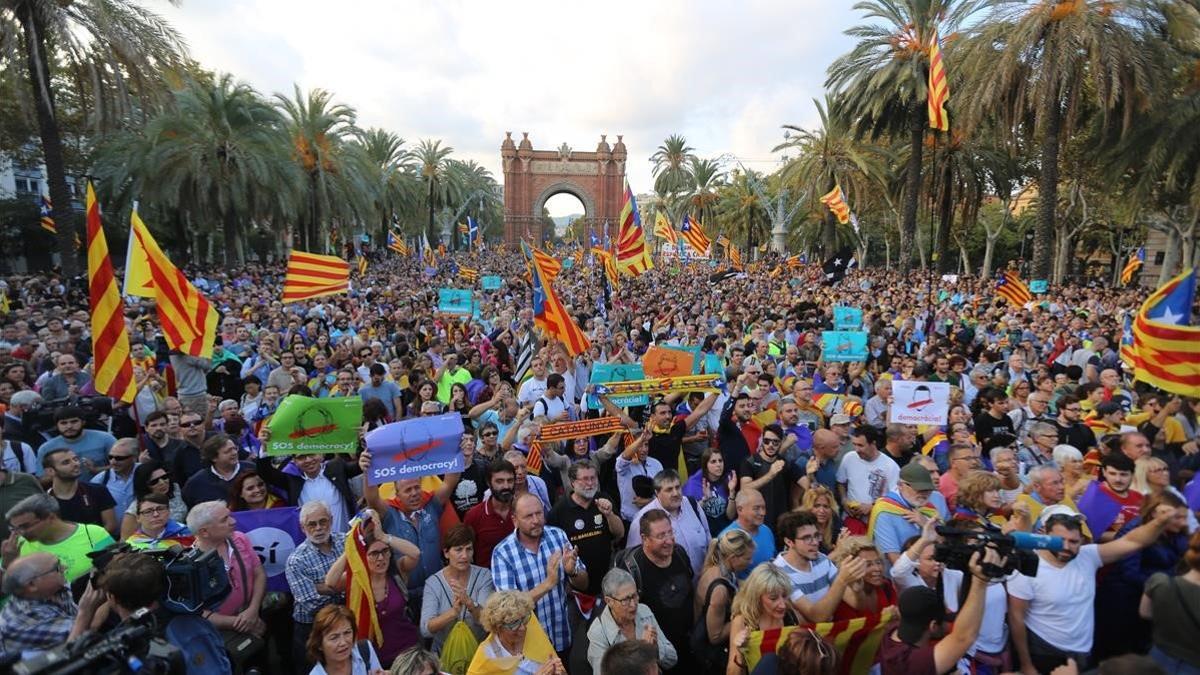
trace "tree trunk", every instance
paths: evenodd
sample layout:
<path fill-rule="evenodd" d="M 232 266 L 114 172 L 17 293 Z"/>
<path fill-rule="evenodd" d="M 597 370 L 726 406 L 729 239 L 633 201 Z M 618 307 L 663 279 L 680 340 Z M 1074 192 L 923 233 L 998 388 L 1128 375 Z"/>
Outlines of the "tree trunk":
<path fill-rule="evenodd" d="M 903 207 L 903 219 L 900 231 L 899 269 L 905 273 L 911 269 L 913 246 L 916 233 L 918 207 L 921 185 L 922 155 L 925 130 L 926 112 L 924 106 L 913 104 L 910 114 L 910 155 L 906 169 L 905 201 Z"/>
<path fill-rule="evenodd" d="M 953 172 L 951 164 L 947 158 L 942 169 L 942 187 L 939 228 L 935 245 L 936 255 L 935 267 L 938 274 L 946 274 L 949 269 L 949 255 L 950 231 L 953 218 L 954 206 L 952 198 L 953 194 Z"/>
<path fill-rule="evenodd" d="M 992 272 L 995 244 L 1000 233 L 998 231 L 994 237 L 990 232 L 985 235 L 985 246 L 984 257 L 980 273 L 980 279 L 987 279 L 991 277 Z"/>
<path fill-rule="evenodd" d="M 1062 283 L 1069 271 L 1069 265 L 1074 245 L 1074 238 L 1070 232 L 1064 229 L 1059 231 L 1056 239 L 1051 280 L 1057 285 Z M 1047 277 L 1034 275 L 1032 278 L 1042 279 Z"/>
<path fill-rule="evenodd" d="M 46 54 L 44 28 L 37 15 L 33 2 L 19 3 L 18 16 L 25 39 L 27 67 L 35 103 L 38 126 L 52 207 L 52 215 L 57 228 L 56 242 L 65 276 L 71 278 L 83 272 L 80 262 L 80 253 L 75 246 L 76 236 L 82 237 L 72 205 L 72 196 L 67 183 L 61 136 L 57 125 L 55 106 Z M 80 183 L 77 187 L 79 194 L 84 194 L 84 186 Z"/>
<path fill-rule="evenodd" d="M 226 209 L 223 225 L 224 255 L 224 261 L 226 266 L 231 268 L 238 265 L 242 262 L 238 254 L 240 247 L 237 214 L 233 208 Z"/>
<path fill-rule="evenodd" d="M 1057 201 L 1059 146 L 1062 112 L 1057 90 L 1052 91 L 1044 103 L 1040 114 L 1042 133 L 1040 148 L 1039 209 L 1038 219 L 1035 225 L 1032 253 L 1031 278 L 1044 279 L 1049 277 L 1053 260 Z M 1054 72 L 1046 72 L 1043 77 L 1054 78 Z"/>
<path fill-rule="evenodd" d="M 427 197 L 428 211 L 427 234 L 430 245 L 435 245 L 436 237 L 434 219 L 434 178 L 431 176 L 428 180 L 428 188 Z"/>

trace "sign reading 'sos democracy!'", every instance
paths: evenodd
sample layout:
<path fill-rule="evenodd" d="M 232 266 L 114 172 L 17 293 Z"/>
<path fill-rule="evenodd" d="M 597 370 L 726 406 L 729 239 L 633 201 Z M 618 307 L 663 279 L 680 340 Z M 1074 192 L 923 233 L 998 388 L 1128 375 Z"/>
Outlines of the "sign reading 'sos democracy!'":
<path fill-rule="evenodd" d="M 268 455 L 278 455 L 342 453 L 356 453 L 359 429 L 362 423 L 362 401 L 357 397 L 323 398 L 289 395 L 282 400 L 278 408 L 267 424 L 271 434 L 266 449 Z"/>
<path fill-rule="evenodd" d="M 366 479 L 371 486 L 403 479 L 459 472 L 463 471 L 463 458 L 460 447 L 461 438 L 464 432 L 461 415 L 455 412 L 434 416 L 404 420 L 385 425 L 368 433 L 366 437 L 367 450 L 371 453 L 371 464 Z"/>

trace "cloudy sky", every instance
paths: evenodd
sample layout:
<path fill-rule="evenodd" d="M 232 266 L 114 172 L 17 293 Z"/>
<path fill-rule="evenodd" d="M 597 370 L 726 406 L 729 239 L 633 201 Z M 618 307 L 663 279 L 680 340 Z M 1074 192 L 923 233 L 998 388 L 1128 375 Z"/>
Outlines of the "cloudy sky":
<path fill-rule="evenodd" d="M 510 0 L 503 2 L 360 0 L 191 0 L 160 10 L 185 37 L 195 58 L 208 68 L 231 73 L 265 93 L 322 87 L 357 110 L 360 125 L 388 128 L 409 141 L 437 137 L 454 148 L 456 157 L 478 160 L 501 180 L 499 147 L 506 131 L 528 131 L 536 149 L 555 149 L 564 141 L 577 150 L 593 150 L 603 132 L 612 144 L 621 133 L 630 152 L 627 170 L 635 192 L 651 190 L 650 155 L 668 134 L 682 133 L 702 158 L 730 154 L 752 169 L 771 170 L 777 165 L 771 150 L 781 139 L 781 123 L 812 124 L 817 117 L 810 99 L 821 96 L 826 65 L 851 46 L 843 31 L 857 21 L 849 0 L 749 0 L 738 4 L 705 0 L 614 0 L 598 3 Z"/>

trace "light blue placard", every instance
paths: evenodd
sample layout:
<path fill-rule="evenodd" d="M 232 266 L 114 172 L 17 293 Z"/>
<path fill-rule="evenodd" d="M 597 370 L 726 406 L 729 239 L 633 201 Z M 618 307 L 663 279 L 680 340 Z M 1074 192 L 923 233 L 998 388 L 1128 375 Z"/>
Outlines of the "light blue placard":
<path fill-rule="evenodd" d="M 470 315 L 473 311 L 473 304 L 471 291 L 466 289 L 440 288 L 439 293 L 438 309 L 441 313 L 464 315 Z"/>
<path fill-rule="evenodd" d="M 725 369 L 723 360 L 718 354 L 705 354 L 703 361 L 703 370 L 705 374 L 718 374 L 724 377 Z"/>
<path fill-rule="evenodd" d="M 590 380 L 591 384 L 599 384 L 611 382 L 638 380 L 644 379 L 644 371 L 641 363 L 632 364 L 593 364 Z M 635 395 L 631 396 L 614 396 L 609 399 L 618 407 L 637 406 L 643 406 L 649 403 L 649 395 Z M 600 410 L 604 408 L 597 397 L 588 394 L 586 398 L 586 404 L 589 410 Z"/>
<path fill-rule="evenodd" d="M 503 282 L 502 277 L 493 275 L 483 276 L 481 280 L 483 290 L 497 290 L 501 289 Z"/>
<path fill-rule="evenodd" d="M 834 307 L 834 326 L 835 330 L 843 331 L 848 330 L 860 330 L 863 324 L 863 313 L 861 308 L 840 306 L 842 307 Z"/>
<path fill-rule="evenodd" d="M 1029 285 L 1029 290 L 1033 293 L 1037 294 L 1046 293 L 1048 289 L 1048 280 L 1032 280 Z"/>
<path fill-rule="evenodd" d="M 561 262 L 563 269 L 571 269 L 574 265 L 574 260 L 568 257 Z"/>
<path fill-rule="evenodd" d="M 868 355 L 867 344 L 867 333 L 863 331 L 823 331 L 822 336 L 822 359 L 827 362 L 850 362 L 865 361 Z"/>

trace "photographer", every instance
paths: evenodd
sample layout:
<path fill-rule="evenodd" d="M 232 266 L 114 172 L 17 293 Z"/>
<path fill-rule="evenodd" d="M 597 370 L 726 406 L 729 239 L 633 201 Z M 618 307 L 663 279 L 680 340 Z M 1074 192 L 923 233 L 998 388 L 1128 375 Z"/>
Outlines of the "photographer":
<path fill-rule="evenodd" d="M 185 672 L 189 675 L 222 675 L 232 672 L 221 637 L 211 623 L 196 615 L 187 614 L 173 615 L 160 608 L 159 600 L 167 591 L 167 575 L 162 562 L 150 556 L 131 552 L 117 554 L 105 567 L 99 578 L 99 587 L 107 597 L 109 607 L 124 624 L 136 610 L 146 608 L 156 612 L 166 640 L 182 653 Z M 85 604 L 81 604 L 80 613 L 88 611 Z"/>
<path fill-rule="evenodd" d="M 977 639 L 981 625 L 987 589 L 995 580 L 985 574 L 984 565 L 1004 566 L 1006 560 L 989 547 L 984 553 L 981 561 L 979 552 L 973 554 L 970 562 L 971 586 L 961 610 L 954 621 L 953 628 L 949 633 L 945 633 L 946 612 L 942 599 L 935 590 L 922 586 L 910 587 L 899 596 L 900 618 L 898 628 L 884 638 L 881 644 L 879 658 L 882 675 L 925 675 L 929 673 L 945 673 L 951 671 Z"/>
<path fill-rule="evenodd" d="M 1040 559 L 1037 576 L 1015 575 L 1008 585 L 1010 624 L 1022 674 L 1049 672 L 1073 658 L 1081 669 L 1086 669 L 1093 644 L 1094 622 L 1095 574 L 1100 567 L 1116 561 L 1155 543 L 1174 514 L 1174 508 L 1161 504 L 1149 521 L 1120 538 L 1103 544 L 1082 545 L 1082 520 L 1078 514 L 1055 513 L 1045 519 L 1046 534 L 1063 538 L 1062 550 L 1056 553 L 1045 550 L 1036 551 Z"/>

